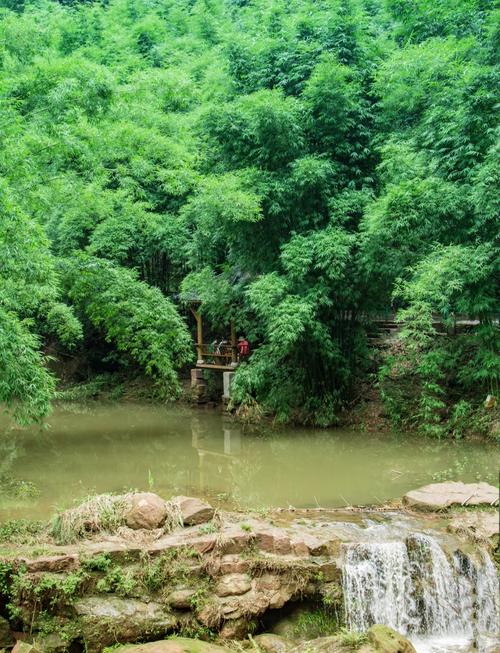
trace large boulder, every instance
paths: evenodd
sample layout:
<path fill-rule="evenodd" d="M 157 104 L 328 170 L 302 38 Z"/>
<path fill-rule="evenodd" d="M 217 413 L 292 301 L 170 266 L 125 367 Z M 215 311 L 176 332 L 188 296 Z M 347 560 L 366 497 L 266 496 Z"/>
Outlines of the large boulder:
<path fill-rule="evenodd" d="M 196 590 L 191 588 L 181 588 L 175 590 L 169 594 L 167 598 L 167 602 L 172 608 L 177 609 L 184 610 L 188 610 L 192 608 L 192 603 L 196 594 Z"/>
<path fill-rule="evenodd" d="M 214 508 L 207 503 L 197 498 L 181 496 L 172 498 L 172 502 L 178 504 L 184 525 L 188 526 L 195 525 L 210 521 L 213 517 L 214 513 Z"/>
<path fill-rule="evenodd" d="M 460 482 L 447 482 L 427 485 L 409 492 L 403 497 L 403 501 L 408 507 L 424 511 L 438 511 L 447 509 L 453 506 L 491 506 L 498 505 L 499 497 L 499 490 L 493 486 L 486 483 L 475 483 L 467 484 Z"/>
<path fill-rule="evenodd" d="M 115 653 L 227 653 L 226 649 L 221 647 L 201 640 L 177 637 L 174 639 L 168 640 L 164 640 L 142 644 L 130 645 L 126 645 L 115 649 Z"/>
<path fill-rule="evenodd" d="M 346 646 L 339 636 L 325 636 L 309 640 L 305 640 L 292 649 L 290 653 L 350 653 L 357 650 L 354 646 Z M 373 653 L 371 650 L 369 653 Z"/>
<path fill-rule="evenodd" d="M 216 585 L 215 592 L 219 597 L 244 594 L 250 590 L 252 585 L 250 577 L 246 574 L 234 573 L 223 576 Z"/>
<path fill-rule="evenodd" d="M 254 637 L 254 640 L 258 647 L 266 653 L 287 653 L 293 648 L 295 644 L 293 641 L 272 633 L 264 633 Z"/>
<path fill-rule="evenodd" d="M 127 497 L 125 513 L 124 515 L 126 525 L 132 529 L 147 529 L 151 530 L 161 527 L 167 516 L 168 511 L 166 503 L 162 498 L 154 493 L 147 492 L 143 493 L 137 493 L 131 494 Z"/>
<path fill-rule="evenodd" d="M 75 614 L 78 618 L 86 648 L 90 653 L 100 651 L 106 646 L 112 645 L 118 641 L 126 642 L 139 640 L 144 637 L 157 636 L 161 637 L 175 628 L 178 624 L 178 618 L 170 612 L 168 608 L 154 602 L 146 602 L 130 598 L 125 599 L 112 595 L 84 597 L 75 602 L 74 607 Z"/>
<path fill-rule="evenodd" d="M 416 650 L 410 642 L 404 637 L 389 627 L 382 625 L 374 625 L 367 631 L 368 644 L 360 649 L 360 653 L 372 653 L 373 650 L 377 653 L 416 653 Z"/>
<path fill-rule="evenodd" d="M 323 637 L 305 641 L 292 649 L 290 653 L 345 653 L 355 651 L 358 653 L 417 653 L 412 644 L 404 637 L 387 626 L 375 625 L 367 631 L 366 636 L 357 643 L 355 639 L 347 639 L 345 635 L 339 635 Z"/>

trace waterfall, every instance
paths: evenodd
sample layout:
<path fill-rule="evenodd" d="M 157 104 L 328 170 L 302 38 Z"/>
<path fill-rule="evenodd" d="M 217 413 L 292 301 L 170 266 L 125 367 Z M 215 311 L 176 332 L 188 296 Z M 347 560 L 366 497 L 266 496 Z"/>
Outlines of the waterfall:
<path fill-rule="evenodd" d="M 404 540 L 383 542 L 361 542 L 345 545 L 345 558 L 343 568 L 343 586 L 347 626 L 352 630 L 363 631 L 375 623 L 384 624 L 411 638 L 457 638 L 465 642 L 475 643 L 477 650 L 487 652 L 489 643 L 498 637 L 499 621 L 499 589 L 497 573 L 490 556 L 484 550 L 478 563 L 459 551 L 449 557 L 435 538 L 421 533 L 413 533 Z M 438 648 L 425 650 L 456 651 L 456 648 Z"/>

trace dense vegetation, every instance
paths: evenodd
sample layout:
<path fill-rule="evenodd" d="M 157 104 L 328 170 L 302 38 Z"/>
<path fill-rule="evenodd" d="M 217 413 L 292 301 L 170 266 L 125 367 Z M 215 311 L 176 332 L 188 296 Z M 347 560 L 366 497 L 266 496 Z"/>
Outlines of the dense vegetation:
<path fill-rule="evenodd" d="M 7 403 L 22 421 L 43 419 L 56 385 L 43 357 L 49 343 L 58 351 L 91 358 L 95 368 L 140 369 L 154 378 L 165 397 L 179 394 L 176 371 L 193 359 L 189 315 L 183 300 L 197 293 L 215 334 L 225 334 L 232 316 L 253 345 L 253 357 L 237 373 L 234 398 L 245 405 L 258 405 L 281 418 L 320 424 L 332 423 L 340 407 L 358 397 L 360 384 L 374 368 L 367 340 L 372 316 L 397 309 L 405 323 L 403 339 L 380 366 L 378 383 L 392 417 L 423 426 L 432 434 L 460 433 L 473 415 L 480 418 L 484 397 L 497 394 L 500 371 L 498 344 L 498 165 L 499 11 L 490 0 L 63 0 L 0 0 L 0 401 Z M 436 313 L 450 326 L 459 313 L 478 321 L 465 334 L 436 335 Z"/>

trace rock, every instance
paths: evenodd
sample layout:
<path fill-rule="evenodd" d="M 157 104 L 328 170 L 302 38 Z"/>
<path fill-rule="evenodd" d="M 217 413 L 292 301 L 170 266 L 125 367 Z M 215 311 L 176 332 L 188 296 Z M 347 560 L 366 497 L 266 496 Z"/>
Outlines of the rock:
<path fill-rule="evenodd" d="M 132 494 L 127 497 L 127 506 L 125 510 L 125 521 L 127 526 L 132 529 L 145 529 L 152 530 L 160 527 L 164 522 L 167 515 L 167 506 L 165 501 L 156 494 L 147 492 L 148 493 L 138 493 Z"/>
<path fill-rule="evenodd" d="M 164 640 L 142 644 L 130 645 L 126 645 L 115 649 L 116 653 L 227 653 L 226 649 L 221 647 L 201 640 L 184 638 L 179 637 L 171 640 Z"/>
<path fill-rule="evenodd" d="M 499 496 L 498 489 L 493 486 L 486 483 L 477 483 L 465 484 L 461 482 L 447 482 L 428 485 L 407 493 L 403 498 L 403 502 L 408 506 L 415 509 L 425 511 L 436 511 L 446 509 L 453 505 L 470 506 L 498 505 Z"/>
<path fill-rule="evenodd" d="M 255 587 L 257 591 L 276 591 L 280 589 L 281 585 L 281 581 L 279 576 L 268 573 L 263 573 L 255 579 Z"/>
<path fill-rule="evenodd" d="M 254 580 L 255 591 L 259 593 L 268 604 L 269 609 L 277 609 L 282 608 L 295 592 L 296 588 L 286 582 L 286 580 L 272 574 L 265 573 Z"/>
<path fill-rule="evenodd" d="M 303 555 L 322 556 L 328 554 L 328 544 L 309 534 L 303 534 L 291 540 L 291 543 L 293 551 L 296 555 Z"/>
<path fill-rule="evenodd" d="M 249 561 L 241 558 L 235 554 L 229 554 L 221 557 L 220 561 L 220 565 L 219 569 L 220 573 L 224 574 L 239 573 L 243 573 L 247 572 L 250 566 Z"/>
<path fill-rule="evenodd" d="M 492 410 L 496 405 L 497 404 L 497 400 L 495 396 L 490 394 L 488 394 L 484 402 L 484 408 L 488 410 Z"/>
<path fill-rule="evenodd" d="M 318 572 L 317 570 L 318 575 L 322 581 L 328 582 L 341 579 L 342 572 L 335 562 L 327 561 L 325 562 L 319 562 L 317 566 Z"/>
<path fill-rule="evenodd" d="M 13 648 L 11 653 L 41 653 L 39 649 L 34 645 L 30 643 L 21 640 L 17 640 Z"/>
<path fill-rule="evenodd" d="M 255 624 L 246 618 L 240 618 L 228 621 L 224 623 L 219 633 L 220 639 L 235 640 L 240 640 L 245 639 Z"/>
<path fill-rule="evenodd" d="M 239 527 L 235 528 L 230 527 L 224 530 L 222 534 L 222 540 L 218 546 L 222 553 L 227 554 L 237 554 L 244 551 L 254 539 L 253 533 L 249 533 L 241 530 Z"/>
<path fill-rule="evenodd" d="M 265 593 L 257 592 L 252 590 L 240 596 L 230 596 L 220 599 L 220 610 L 224 619 L 234 619 L 247 618 L 259 615 L 265 612 L 269 607 L 270 599 Z"/>
<path fill-rule="evenodd" d="M 372 649 L 378 653 L 417 653 L 412 644 L 404 637 L 389 627 L 381 625 L 373 625 L 367 632 L 368 641 Z M 371 653 L 370 647 L 362 647 L 359 653 L 365 653 L 365 648 L 367 653 Z"/>
<path fill-rule="evenodd" d="M 278 635 L 283 638 L 288 640 L 292 640 L 297 638 L 298 627 L 301 622 L 304 623 L 307 619 L 307 615 L 310 614 L 310 609 L 305 603 L 299 603 L 295 605 L 293 603 L 290 607 L 291 609 L 286 611 L 285 615 L 278 618 L 273 627 L 273 634 Z"/>
<path fill-rule="evenodd" d="M 113 644 L 117 641 L 136 641 L 145 636 L 163 636 L 174 629 L 178 623 L 177 617 L 159 604 L 154 602 L 147 603 L 136 599 L 126 599 L 111 595 L 91 596 L 75 601 L 74 610 L 81 626 L 82 635 L 87 649 L 90 653 L 100 651 L 106 646 Z"/>
<path fill-rule="evenodd" d="M 484 511 L 464 512 L 454 515 L 448 527 L 449 531 L 458 535 L 462 535 L 475 542 L 489 542 L 493 545 L 499 534 L 499 524 L 497 510 L 493 511 Z"/>
<path fill-rule="evenodd" d="M 255 530 L 255 535 L 258 547 L 262 550 L 271 553 L 286 555 L 290 553 L 292 549 L 290 539 L 286 533 L 286 532 L 279 528 L 271 526 L 263 526 Z"/>
<path fill-rule="evenodd" d="M 20 560 L 26 568 L 27 571 L 31 573 L 36 572 L 60 572 L 71 571 L 79 567 L 79 562 L 78 555 L 74 554 L 69 555 L 65 555 L 43 556 L 32 560 L 23 558 Z"/>
<path fill-rule="evenodd" d="M 405 638 L 392 629 L 385 626 L 376 625 L 369 629 L 367 633 L 367 643 L 361 645 L 356 648 L 345 644 L 342 635 L 323 637 L 306 641 L 291 649 L 291 653 L 347 653 L 347 651 L 357 651 L 357 653 L 416 653 L 416 651 L 411 643 Z"/>
<path fill-rule="evenodd" d="M 218 596 L 222 597 L 234 595 L 240 595 L 245 593 L 251 589 L 251 579 L 247 574 L 233 573 L 222 577 L 219 581 L 216 586 L 215 592 Z"/>
<path fill-rule="evenodd" d="M 69 643 L 67 638 L 63 638 L 58 634 L 54 632 L 49 634 L 42 637 L 36 636 L 36 645 L 42 653 L 65 653 L 68 651 L 68 647 Z"/>
<path fill-rule="evenodd" d="M 0 648 L 13 646 L 14 642 L 14 638 L 11 631 L 9 623 L 6 619 L 0 616 Z"/>
<path fill-rule="evenodd" d="M 254 639 L 259 648 L 267 653 L 286 653 L 294 647 L 295 643 L 291 640 L 285 638 L 271 633 L 265 633 L 260 635 L 255 636 Z"/>
<path fill-rule="evenodd" d="M 305 641 L 300 644 L 291 650 L 291 653 L 345 653 L 358 650 L 351 647 L 345 647 L 337 636 L 326 636 L 328 637 L 323 637 Z M 371 648 L 367 651 L 360 649 L 358 649 L 364 653 L 374 653 L 374 649 Z"/>
<path fill-rule="evenodd" d="M 167 602 L 172 608 L 184 610 L 191 609 L 192 605 L 192 600 L 196 593 L 195 589 L 184 588 L 186 589 L 179 589 L 172 592 L 167 598 Z"/>
<path fill-rule="evenodd" d="M 214 510 L 209 504 L 197 498 L 191 497 L 179 496 L 172 499 L 179 506 L 181 513 L 183 522 L 185 526 L 195 525 L 207 522 L 213 518 Z"/>

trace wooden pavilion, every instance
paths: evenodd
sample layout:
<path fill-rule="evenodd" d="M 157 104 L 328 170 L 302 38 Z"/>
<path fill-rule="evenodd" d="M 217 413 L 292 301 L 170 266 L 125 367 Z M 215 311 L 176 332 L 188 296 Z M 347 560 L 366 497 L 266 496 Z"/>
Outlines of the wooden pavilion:
<path fill-rule="evenodd" d="M 196 368 L 201 369 L 207 369 L 233 372 L 238 365 L 238 352 L 235 322 L 231 319 L 230 326 L 230 340 L 226 343 L 205 343 L 203 340 L 203 319 L 200 310 L 201 301 L 197 299 L 192 299 L 189 303 L 191 311 L 196 321 L 196 341 L 197 359 Z"/>

